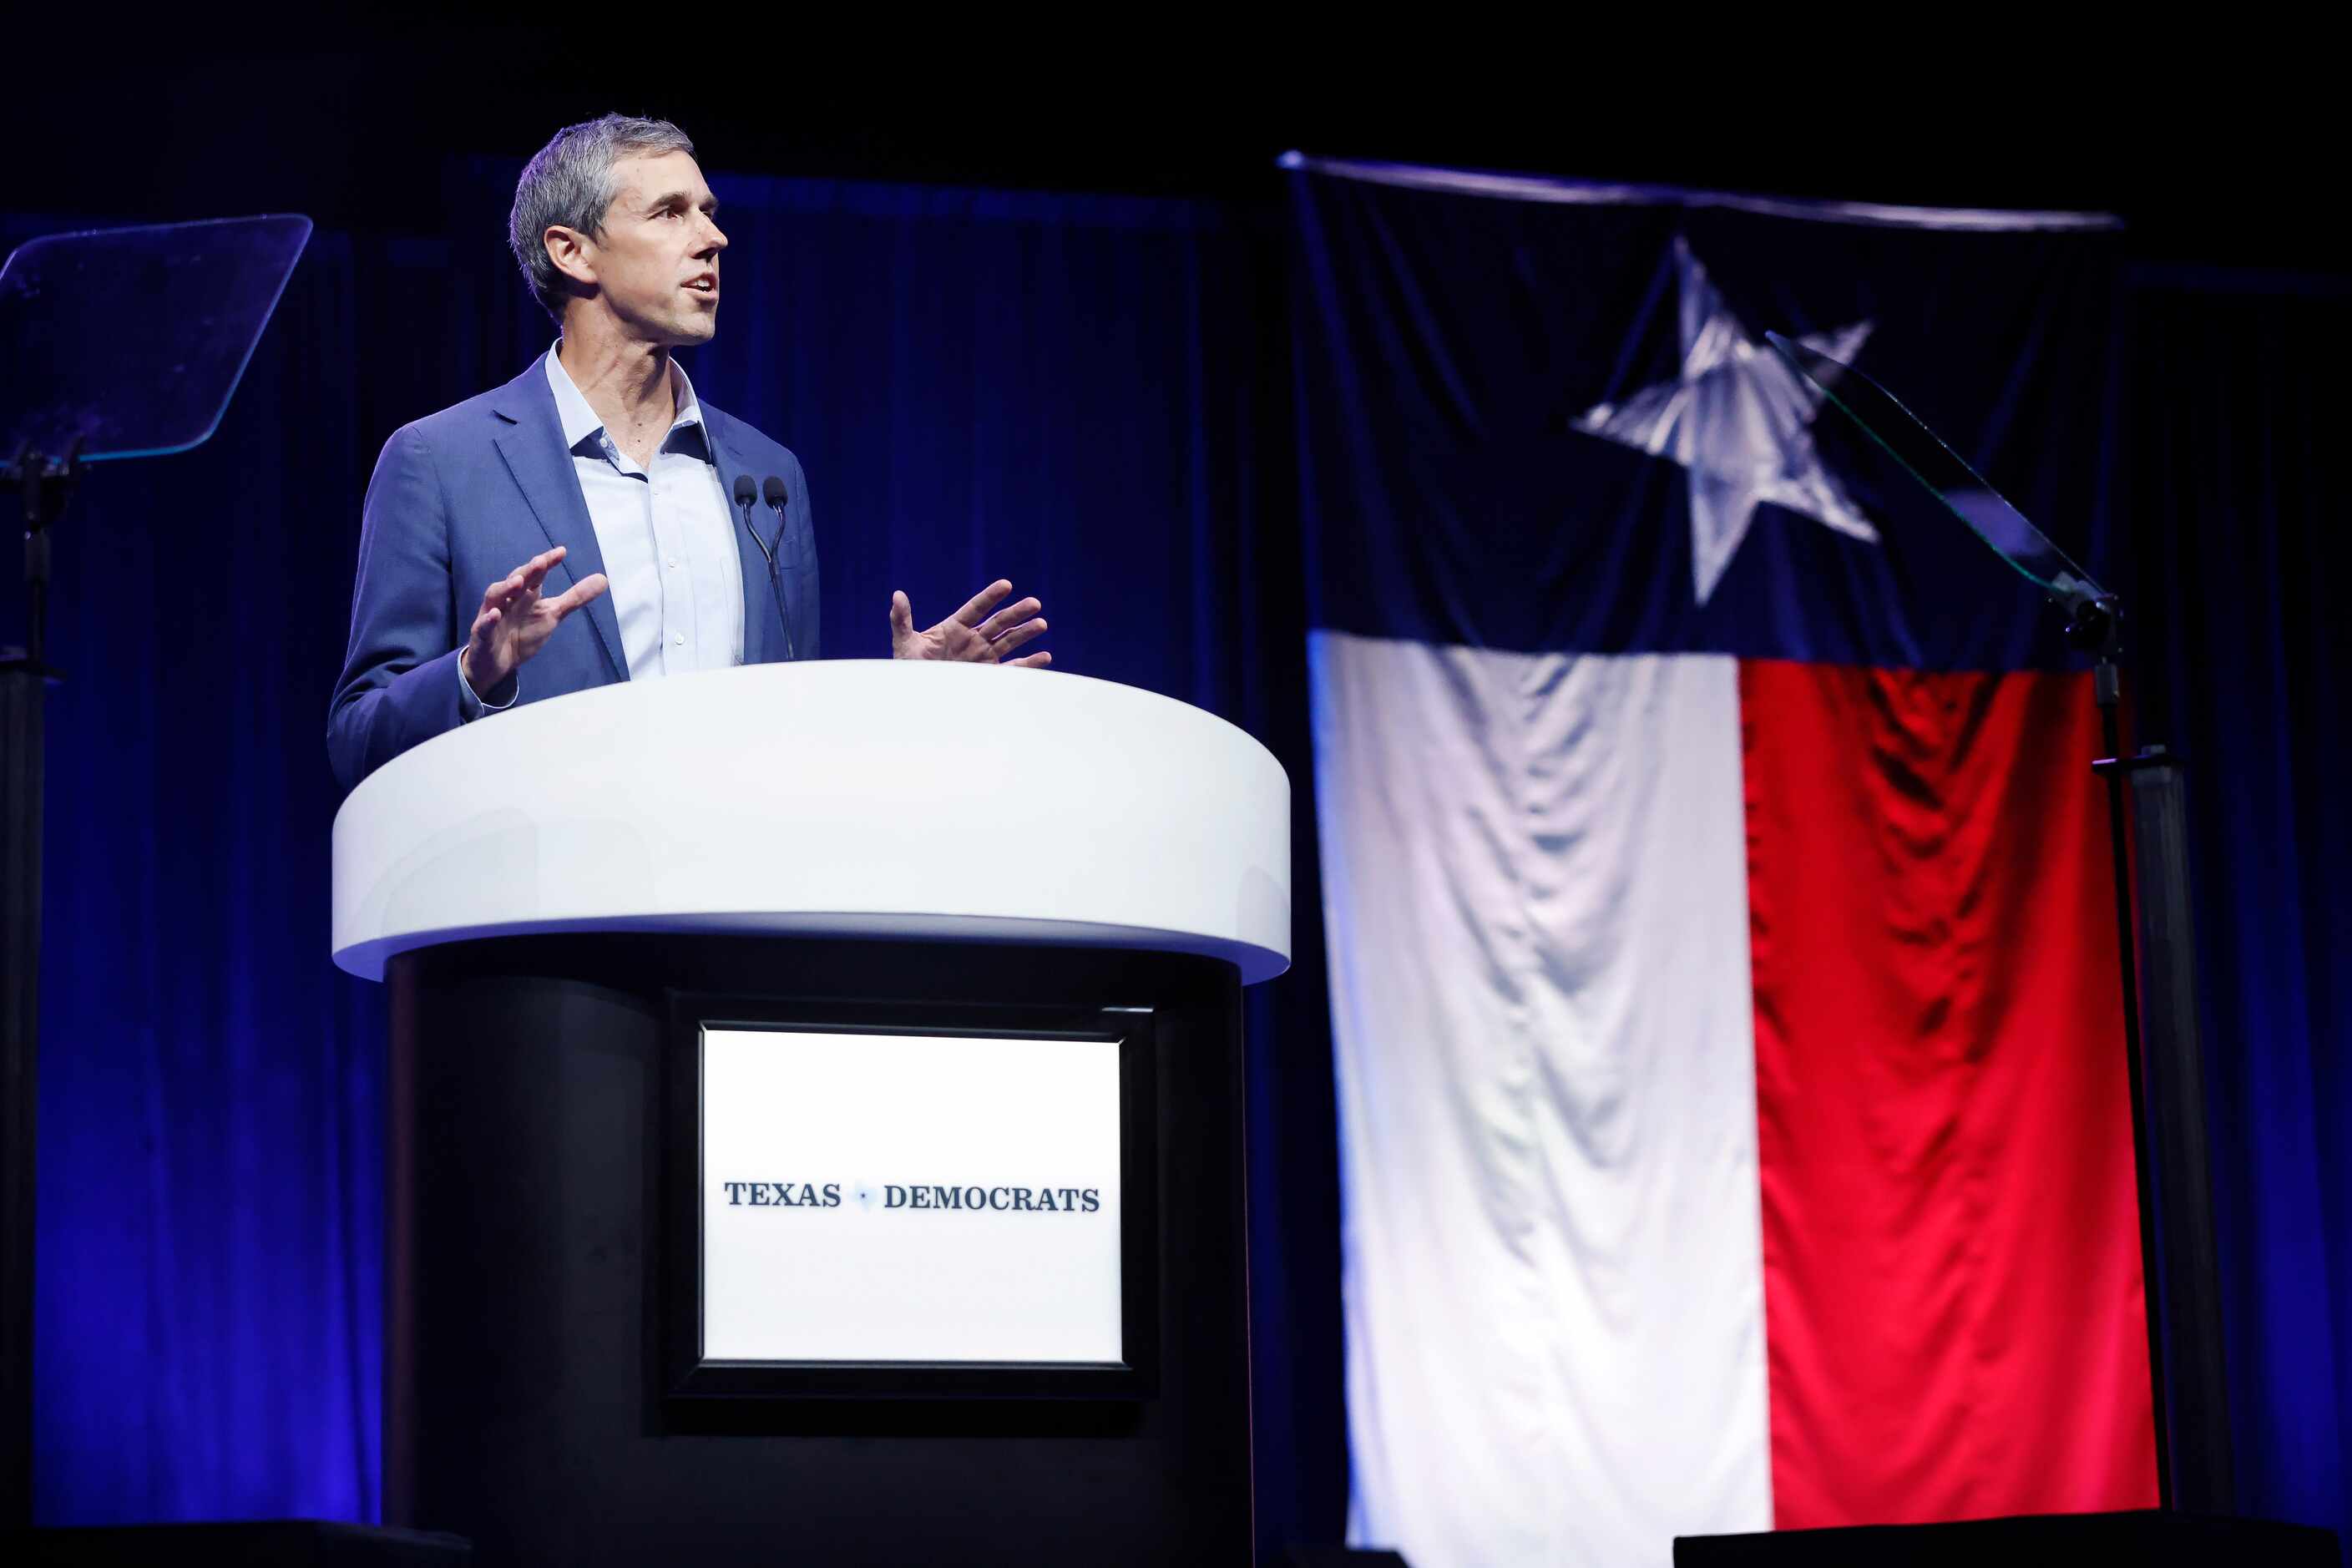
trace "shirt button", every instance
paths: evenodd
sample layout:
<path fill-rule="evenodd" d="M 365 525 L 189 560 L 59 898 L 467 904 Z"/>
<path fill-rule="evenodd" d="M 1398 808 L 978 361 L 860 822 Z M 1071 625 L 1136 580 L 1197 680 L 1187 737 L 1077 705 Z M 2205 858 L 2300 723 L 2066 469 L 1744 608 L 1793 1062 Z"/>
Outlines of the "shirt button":
<path fill-rule="evenodd" d="M 677 569 L 678 565 L 678 559 L 675 556 L 671 556 L 667 559 L 667 565 L 671 569 Z"/>
<path fill-rule="evenodd" d="M 674 645 L 683 647 L 686 641 L 683 633 L 674 633 L 672 640 Z"/>

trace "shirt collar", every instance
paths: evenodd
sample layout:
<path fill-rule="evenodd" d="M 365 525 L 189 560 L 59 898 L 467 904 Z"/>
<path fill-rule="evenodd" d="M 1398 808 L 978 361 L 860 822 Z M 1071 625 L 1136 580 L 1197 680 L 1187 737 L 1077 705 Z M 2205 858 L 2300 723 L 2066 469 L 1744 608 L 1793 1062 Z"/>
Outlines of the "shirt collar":
<path fill-rule="evenodd" d="M 545 355 L 546 374 L 553 393 L 567 449 L 577 449 L 587 437 L 603 436 L 604 426 L 560 362 L 560 338 Z M 690 426 L 699 428 L 704 423 L 689 377 L 674 357 L 669 361 L 677 408 L 670 432 Z"/>

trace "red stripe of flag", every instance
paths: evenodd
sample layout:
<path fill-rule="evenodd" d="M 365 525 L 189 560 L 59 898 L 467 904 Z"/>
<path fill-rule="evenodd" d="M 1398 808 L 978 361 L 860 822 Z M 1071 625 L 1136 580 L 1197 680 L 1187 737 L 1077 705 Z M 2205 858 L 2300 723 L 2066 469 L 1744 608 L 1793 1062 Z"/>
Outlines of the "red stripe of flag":
<path fill-rule="evenodd" d="M 2103 792 L 2088 769 L 2098 731 L 2086 676 L 1934 674 L 1751 661 L 1741 671 L 1771 1446 L 1776 1524 L 1787 1528 L 2154 1506 L 2157 1498 L 2132 1157 Z"/>

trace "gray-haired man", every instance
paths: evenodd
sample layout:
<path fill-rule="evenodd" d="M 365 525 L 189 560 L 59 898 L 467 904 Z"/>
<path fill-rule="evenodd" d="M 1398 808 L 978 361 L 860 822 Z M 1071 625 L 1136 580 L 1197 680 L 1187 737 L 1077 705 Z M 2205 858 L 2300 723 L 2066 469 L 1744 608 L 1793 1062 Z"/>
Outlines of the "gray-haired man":
<path fill-rule="evenodd" d="M 817 655 L 817 556 L 804 478 L 788 448 L 701 402 L 672 353 L 714 335 L 726 239 L 688 137 L 669 122 L 610 115 L 561 131 L 528 164 L 518 185 L 509 237 L 531 289 L 561 330 L 557 343 L 510 384 L 403 427 L 387 443 L 367 492 L 349 648 L 328 717 L 330 758 L 346 790 L 400 752 L 478 716 L 593 685 Z M 1049 653 L 1014 654 L 1047 628 L 1034 598 L 1004 605 L 1013 586 L 999 580 L 929 631 L 917 631 L 906 595 L 894 593 L 889 616 L 894 657 L 1043 666 Z"/>

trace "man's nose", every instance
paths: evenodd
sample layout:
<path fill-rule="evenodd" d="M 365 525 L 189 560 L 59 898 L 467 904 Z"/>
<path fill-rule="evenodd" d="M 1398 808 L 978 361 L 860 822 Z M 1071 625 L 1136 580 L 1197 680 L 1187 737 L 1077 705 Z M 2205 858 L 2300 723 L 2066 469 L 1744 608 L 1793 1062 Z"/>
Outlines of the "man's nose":
<path fill-rule="evenodd" d="M 727 247 L 729 241 L 723 231 L 719 229 L 715 221 L 705 218 L 706 232 L 703 247 L 714 252 L 722 250 Z"/>

